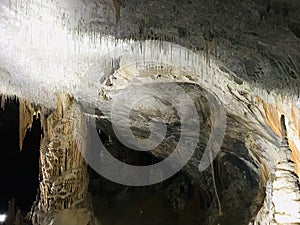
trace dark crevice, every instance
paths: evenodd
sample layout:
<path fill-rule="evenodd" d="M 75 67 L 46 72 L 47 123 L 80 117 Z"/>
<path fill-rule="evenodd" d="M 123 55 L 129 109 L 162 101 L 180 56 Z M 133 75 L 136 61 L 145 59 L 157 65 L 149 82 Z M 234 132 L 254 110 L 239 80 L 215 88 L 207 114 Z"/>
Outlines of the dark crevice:
<path fill-rule="evenodd" d="M 3 212 L 8 209 L 8 202 L 13 199 L 15 199 L 15 207 L 21 210 L 24 215 L 29 212 L 36 198 L 39 184 L 39 157 L 40 141 L 42 132 L 40 116 L 34 116 L 33 123 L 30 129 L 27 130 L 23 143 L 22 152 L 19 148 L 19 103 L 17 99 L 6 103 L 5 108 L 0 110 L 0 177 L 1 181 L 0 190 L 0 210 Z"/>

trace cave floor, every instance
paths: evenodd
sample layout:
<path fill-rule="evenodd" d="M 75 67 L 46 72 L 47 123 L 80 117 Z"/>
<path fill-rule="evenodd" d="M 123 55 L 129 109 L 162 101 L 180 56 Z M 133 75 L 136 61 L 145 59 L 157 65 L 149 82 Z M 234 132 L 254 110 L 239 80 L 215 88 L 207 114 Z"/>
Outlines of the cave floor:
<path fill-rule="evenodd" d="M 194 197 L 188 204 L 183 213 L 177 213 L 170 203 L 167 197 L 167 188 L 161 188 L 159 187 L 155 189 L 150 187 L 129 188 L 124 187 L 115 191 L 105 191 L 95 195 L 93 195 L 93 203 L 96 217 L 98 217 L 102 224 L 119 225 L 197 225 L 201 224 L 201 215 L 205 215 L 205 212 L 196 203 L 196 198 Z"/>

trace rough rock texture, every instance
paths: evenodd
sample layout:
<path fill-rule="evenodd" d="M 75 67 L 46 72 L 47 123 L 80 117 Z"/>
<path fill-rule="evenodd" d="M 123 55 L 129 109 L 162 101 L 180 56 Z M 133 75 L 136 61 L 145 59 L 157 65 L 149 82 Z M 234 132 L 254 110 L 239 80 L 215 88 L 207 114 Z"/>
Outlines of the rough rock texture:
<path fill-rule="evenodd" d="M 55 91 L 64 91 L 73 93 L 80 82 L 86 79 L 84 72 L 97 57 L 101 57 L 107 52 L 128 44 L 129 39 L 139 40 L 143 47 L 143 41 L 147 39 L 177 43 L 205 57 L 207 67 L 216 64 L 221 71 L 231 75 L 239 85 L 248 80 L 253 87 L 259 87 L 263 94 L 258 94 L 259 98 L 267 99 L 276 96 L 276 102 L 281 101 L 278 94 L 282 92 L 283 96 L 292 106 L 279 105 L 277 110 L 286 113 L 298 100 L 299 74 L 299 2 L 294 0 L 277 1 L 256 1 L 252 0 L 231 2 L 226 0 L 218 1 L 141 1 L 128 0 L 124 1 L 101 1 L 86 0 L 67 3 L 63 1 L 45 1 L 42 5 L 35 1 L 30 2 L 5 1 L 1 10 L 3 23 L 1 47 L 3 52 L 1 63 L 1 82 L 1 90 L 8 95 L 13 94 L 52 106 L 55 101 L 53 95 Z M 294 141 L 289 144 L 295 143 L 296 147 L 290 147 L 294 150 L 299 149 L 299 133 Z M 212 80 L 217 78 L 208 73 Z M 300 154 L 295 152 L 295 159 Z M 48 34 L 47 39 L 42 35 Z M 31 38 L 26 38 L 28 33 Z M 264 93 L 262 89 L 269 91 Z M 58 55 L 64 56 L 59 59 Z"/>
<path fill-rule="evenodd" d="M 81 154 L 85 143 L 80 143 L 85 139 L 75 139 L 74 130 L 80 130 L 84 131 L 84 125 L 78 114 L 80 111 L 79 107 L 74 106 L 71 98 L 68 95 L 65 99 L 60 97 L 58 99 L 58 104 L 56 110 L 44 121 L 45 135 L 42 144 L 40 162 L 41 173 L 40 192 L 39 200 L 32 219 L 34 224 L 53 224 L 60 225 L 75 224 L 80 225 L 95 224 L 92 211 L 90 212 L 87 189 L 88 185 L 87 166 Z"/>
<path fill-rule="evenodd" d="M 206 202 L 208 208 L 207 212 L 203 213 L 206 220 L 204 224 L 216 224 L 221 221 L 225 224 L 232 224 L 234 223 L 245 224 L 254 219 L 264 199 L 264 188 L 270 176 L 274 171 L 274 165 L 277 159 L 276 145 L 264 139 L 267 132 L 262 129 L 252 126 L 244 121 L 236 115 L 229 114 L 227 120 L 227 126 L 224 140 L 221 151 L 215 161 L 213 171 L 211 167 L 199 174 L 198 166 L 209 137 L 212 123 L 212 118 L 207 99 L 205 97 L 205 91 L 197 85 L 185 83 L 179 84 L 189 95 L 193 100 L 197 108 L 200 125 L 200 132 L 199 143 L 192 158 L 183 170 L 192 178 L 194 185 L 201 189 L 201 201 Z M 131 112 L 130 117 L 133 133 L 138 137 L 147 137 L 149 128 L 149 122 L 150 118 L 160 118 L 168 124 L 167 139 L 160 145 L 150 152 L 156 157 L 165 159 L 173 150 L 180 135 L 180 122 L 175 110 L 169 105 L 154 99 L 147 99 L 147 101 L 139 102 Z M 179 211 L 185 206 L 185 194 L 175 188 L 169 193 L 174 196 L 174 208 Z M 116 137 L 108 120 L 105 116 L 97 122 L 97 128 L 109 135 L 114 141 Z M 111 145 L 107 147 L 115 156 L 122 155 L 123 152 L 122 148 L 118 153 L 119 146 Z M 107 89 L 107 96 L 112 99 L 114 98 L 113 91 L 114 86 Z M 220 201 L 222 215 L 218 215 L 218 201 Z M 120 110 L 126 108 L 126 100 L 124 99 L 124 105 L 119 105 Z M 177 96 L 170 90 L 165 90 L 171 96 Z M 214 189 L 214 185 L 217 181 L 217 194 Z M 118 75 L 118 79 L 122 80 L 121 75 Z M 164 85 L 161 85 L 161 90 L 164 90 Z M 114 85 L 118 87 L 115 81 Z M 238 215 L 235 211 L 239 211 Z"/>
<path fill-rule="evenodd" d="M 299 184 L 298 177 L 294 173 L 293 168 L 295 164 L 290 161 L 281 161 L 275 173 L 275 178 L 272 185 L 273 185 L 272 201 L 274 206 L 274 224 L 300 224 L 300 197 Z M 289 147 L 286 147 L 281 150 L 285 151 L 289 151 Z"/>
<path fill-rule="evenodd" d="M 22 98 L 19 102 L 19 112 L 20 110 L 19 116 L 20 114 L 19 123 L 19 131 L 20 129 L 19 136 L 19 142 L 20 150 L 22 150 L 23 144 L 24 139 L 26 134 L 27 129 L 29 129 L 33 122 L 33 117 L 36 112 L 34 108 L 31 103 L 26 102 L 28 101 L 23 101 Z"/>
<path fill-rule="evenodd" d="M 278 224 L 295 224 L 300 223 L 300 184 L 297 176 L 294 172 L 294 163 L 291 159 L 291 151 L 289 147 L 288 142 L 285 124 L 285 118 L 283 115 L 281 118 L 282 136 L 281 159 L 276 169 L 275 174 L 274 180 L 272 184 L 273 188 L 272 199 L 275 214 L 274 217 L 274 222 Z"/>
<path fill-rule="evenodd" d="M 291 155 L 292 153 L 289 147 L 288 143 L 285 117 L 282 115 L 280 122 L 281 130 L 282 142 L 279 154 L 281 159 L 276 166 L 275 173 L 271 178 L 271 183 L 269 183 L 266 194 L 264 205 L 258 214 L 254 223 L 254 225 L 270 224 L 274 225 L 279 224 L 300 224 L 300 184 L 297 176 L 294 171 L 294 163 L 291 159 Z"/>
<path fill-rule="evenodd" d="M 10 96 L 15 95 L 31 102 L 39 103 L 54 109 L 56 92 L 66 92 L 74 96 L 78 102 L 92 104 L 100 100 L 99 109 L 105 112 L 120 91 L 133 83 L 153 82 L 159 80 L 171 82 L 190 83 L 197 85 L 214 94 L 226 107 L 229 118 L 223 150 L 223 161 L 235 159 L 235 163 L 224 164 L 229 171 L 237 171 L 235 180 L 243 178 L 242 170 L 234 167 L 238 164 L 245 165 L 259 175 L 258 184 L 263 188 L 267 185 L 265 207 L 263 215 L 269 215 L 265 220 L 283 222 L 282 210 L 272 200 L 278 184 L 283 180 L 294 187 L 293 193 L 298 193 L 299 188 L 296 184 L 296 176 L 290 172 L 291 163 L 280 163 L 276 171 L 274 184 L 272 178 L 277 164 L 283 160 L 279 151 L 282 128 L 280 121 L 281 115 L 285 115 L 288 143 L 293 152 L 293 158 L 298 176 L 300 172 L 300 135 L 299 131 L 300 111 L 299 89 L 300 75 L 300 4 L 298 0 L 250 0 L 240 1 L 218 0 L 214 1 L 202 0 L 149 0 L 145 1 L 125 0 L 102 1 L 90 0 L 61 1 L 57 0 L 36 1 L 6 1 L 1 2 L 0 57 L 0 92 Z M 45 143 L 41 158 L 42 172 L 40 211 L 63 209 L 71 207 L 76 201 L 86 201 L 86 186 L 79 188 L 76 183 L 64 184 L 65 174 L 75 170 L 76 181 L 86 182 L 85 166 L 73 139 L 70 139 L 72 126 L 70 117 L 71 111 L 58 110 L 49 119 L 46 127 Z M 199 158 L 187 165 L 187 171 L 196 178 Z M 199 178 L 198 182 L 204 184 L 204 188 L 212 189 L 213 181 L 207 176 L 202 176 L 203 181 Z M 31 118 L 23 114 L 22 132 Z M 68 153 L 62 152 L 62 158 L 55 159 L 61 152 L 60 146 L 72 153 L 69 159 Z M 66 192 L 54 185 L 56 179 L 64 185 Z M 156 155 L 165 155 L 170 152 L 163 150 L 156 151 Z M 68 195 L 73 187 L 79 191 L 73 196 Z M 282 171 L 281 165 L 286 165 L 289 169 Z M 294 200 L 287 196 L 291 204 L 296 204 Z M 210 221 L 218 221 L 212 217 Z M 61 164 L 67 162 L 67 167 Z"/>
<path fill-rule="evenodd" d="M 292 159 L 295 163 L 295 170 L 299 177 L 300 171 L 300 131 L 300 108 L 297 108 L 295 100 L 283 97 L 275 99 L 268 104 L 263 101 L 261 103 L 263 107 L 263 111 L 265 115 L 265 121 L 279 137 L 282 137 L 282 131 L 280 123 L 281 116 L 284 115 L 285 117 L 287 131 L 287 135 L 288 143 L 293 152 Z"/>

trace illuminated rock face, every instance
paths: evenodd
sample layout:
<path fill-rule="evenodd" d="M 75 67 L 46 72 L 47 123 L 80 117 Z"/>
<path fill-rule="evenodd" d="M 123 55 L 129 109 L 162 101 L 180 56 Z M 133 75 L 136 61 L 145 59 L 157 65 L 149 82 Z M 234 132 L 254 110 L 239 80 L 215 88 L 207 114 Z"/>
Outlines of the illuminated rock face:
<path fill-rule="evenodd" d="M 300 215 L 299 211 L 300 207 L 300 200 L 299 181 L 297 176 L 294 171 L 294 163 L 291 159 L 291 150 L 288 144 L 287 131 L 285 117 L 281 115 L 280 125 L 281 129 L 282 141 L 280 151 L 280 160 L 276 167 L 275 172 L 272 176 L 273 183 L 269 183 L 265 200 L 264 205 L 258 214 L 254 223 L 255 224 L 295 224 L 299 223 L 300 219 Z"/>
<path fill-rule="evenodd" d="M 83 138 L 75 140 L 74 135 L 75 130 L 85 131 L 84 124 L 80 118 L 80 109 L 73 105 L 71 97 L 59 96 L 57 107 L 53 113 L 48 117 L 44 119 L 44 132 L 45 136 L 42 141 L 40 163 L 41 177 L 39 202 L 34 210 L 34 214 L 32 218 L 33 224 L 55 224 L 59 225 L 68 224 L 77 224 L 79 225 L 91 223 L 95 224 L 93 214 L 88 207 L 90 207 L 87 195 L 88 179 L 86 163 L 81 155 L 81 152 L 84 145 Z M 76 123 L 74 120 L 76 117 Z"/>
<path fill-rule="evenodd" d="M 299 204 L 299 188 L 296 175 L 292 173 L 294 165 L 289 162 L 283 162 L 279 152 L 282 133 L 280 122 L 281 115 L 285 115 L 288 141 L 297 174 L 300 175 L 300 108 L 299 104 L 300 60 L 300 6 L 298 0 L 272 1 L 245 1 L 241 2 L 221 1 L 201 1 L 197 0 L 185 1 L 100 1 L 42 1 L 2 1 L 0 7 L 1 20 L 0 39 L 0 93 L 10 96 L 16 95 L 23 101 L 20 113 L 20 147 L 24 132 L 32 120 L 32 115 L 36 110 L 28 102 L 43 106 L 45 136 L 42 141 L 40 198 L 35 217 L 37 224 L 50 224 L 50 220 L 64 221 L 66 217 L 71 218 L 77 213 L 83 216 L 80 225 L 92 219 L 87 202 L 87 180 L 86 165 L 78 150 L 84 150 L 84 143 L 79 147 L 72 133 L 74 129 L 78 129 L 82 140 L 85 136 L 84 125 L 75 123 L 80 117 L 79 105 L 100 102 L 100 110 L 105 111 L 120 91 L 135 83 L 172 82 L 196 84 L 213 94 L 225 105 L 230 118 L 223 147 L 224 154 L 230 154 L 244 161 L 258 177 L 259 185 L 263 188 L 267 186 L 265 203 L 257 218 L 253 215 L 252 221 L 262 224 L 279 224 L 299 222 L 299 215 L 293 211 Z M 200 159 L 196 159 L 186 170 L 195 180 L 200 179 L 197 168 Z M 73 105 L 68 100 L 59 102 L 57 107 L 57 93 L 65 93 L 75 98 Z M 169 153 L 165 147 L 152 153 L 157 156 L 164 156 Z M 235 149 L 234 141 L 242 143 L 247 154 Z M 295 207 L 290 208 L 282 204 L 282 196 Z M 205 179 L 206 185 L 212 186 L 211 180 Z M 233 171 L 235 164 L 225 166 Z M 61 211 L 56 216 L 51 213 L 56 210 Z M 147 68 L 143 65 L 148 61 L 152 61 Z M 254 206 L 250 213 L 257 212 Z M 211 215 L 217 211 L 212 207 Z M 1 98 L 1 108 L 5 101 Z M 218 221 L 212 216 L 211 221 Z M 257 196 L 258 203 L 262 197 Z"/>
<path fill-rule="evenodd" d="M 275 173 L 275 179 L 273 183 L 273 192 L 272 201 L 274 205 L 274 221 L 279 224 L 284 224 L 289 223 L 291 224 L 296 223 L 294 224 L 300 223 L 300 212 L 299 214 L 300 197 L 298 177 L 294 173 L 294 164 L 290 162 L 281 162 L 278 166 L 278 168 Z M 297 190 L 299 191 L 294 191 Z"/>
<path fill-rule="evenodd" d="M 281 132 L 280 119 L 281 115 L 285 115 L 287 127 L 287 136 L 289 143 L 289 145 L 293 152 L 292 159 L 295 163 L 295 170 L 299 177 L 300 171 L 300 148 L 299 144 L 300 136 L 299 130 L 300 132 L 300 109 L 296 105 L 297 100 L 289 98 L 285 100 L 285 97 L 278 97 L 273 100 L 269 105 L 262 101 L 265 117 L 266 122 L 278 136 L 281 136 Z"/>

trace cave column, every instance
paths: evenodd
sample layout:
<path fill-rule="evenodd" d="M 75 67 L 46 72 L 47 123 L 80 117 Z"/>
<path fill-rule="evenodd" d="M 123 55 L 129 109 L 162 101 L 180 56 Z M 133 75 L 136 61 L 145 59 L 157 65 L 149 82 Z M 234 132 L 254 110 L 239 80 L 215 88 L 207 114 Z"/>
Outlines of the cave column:
<path fill-rule="evenodd" d="M 40 166 L 40 196 L 33 218 L 33 223 L 38 224 L 63 224 L 60 218 L 69 217 L 73 214 L 85 214 L 80 217 L 86 221 L 90 220 L 91 216 L 89 208 L 88 197 L 88 183 L 87 165 L 82 157 L 81 152 L 85 146 L 83 142 L 85 138 L 79 136 L 85 132 L 77 132 L 76 139 L 74 135 L 74 130 L 85 131 L 85 124 L 81 116 L 80 107 L 73 102 L 71 97 L 66 97 L 59 97 L 55 111 L 43 121 L 44 125 L 44 136 L 41 147 Z M 80 225 L 89 224 L 79 220 Z"/>

